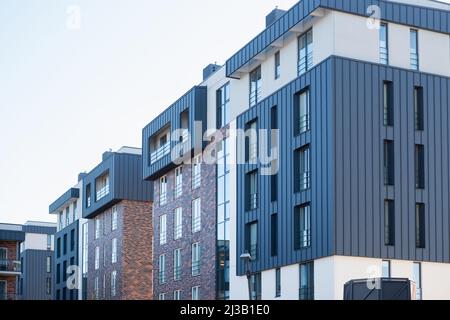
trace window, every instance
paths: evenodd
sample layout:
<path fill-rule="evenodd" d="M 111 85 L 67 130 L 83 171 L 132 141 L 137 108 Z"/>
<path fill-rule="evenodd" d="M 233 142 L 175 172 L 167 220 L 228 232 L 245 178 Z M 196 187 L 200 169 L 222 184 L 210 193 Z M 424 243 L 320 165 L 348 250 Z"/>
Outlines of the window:
<path fill-rule="evenodd" d="M 183 191 L 183 180 L 182 167 L 178 167 L 175 171 L 175 198 L 177 198 L 181 196 Z"/>
<path fill-rule="evenodd" d="M 182 238 L 182 208 L 177 208 L 176 210 L 175 208 L 174 221 L 174 240 L 178 240 L 178 239 Z"/>
<path fill-rule="evenodd" d="M 56 270 L 56 282 L 58 285 L 61 281 L 61 266 L 58 262 Z"/>
<path fill-rule="evenodd" d="M 192 189 L 194 190 L 200 187 L 201 183 L 201 155 L 197 155 L 199 156 L 194 157 L 192 167 Z"/>
<path fill-rule="evenodd" d="M 298 38 L 298 46 L 299 50 L 298 57 L 298 75 L 302 75 L 311 69 L 313 65 L 313 33 L 312 29 L 304 34 Z"/>
<path fill-rule="evenodd" d="M 47 256 L 46 259 L 46 271 L 47 273 L 51 273 L 51 267 L 52 261 L 51 256 Z"/>
<path fill-rule="evenodd" d="M 66 227 L 70 225 L 70 214 L 69 207 L 66 208 L 65 217 L 65 223 Z"/>
<path fill-rule="evenodd" d="M 261 300 L 262 295 L 261 294 L 261 288 L 262 290 L 261 281 L 261 273 L 256 273 L 258 274 L 252 274 L 250 278 L 252 298 L 252 300 Z"/>
<path fill-rule="evenodd" d="M 418 42 L 418 31 L 414 29 L 410 29 L 410 68 L 413 70 L 418 70 L 419 68 L 419 53 Z"/>
<path fill-rule="evenodd" d="M 112 271 L 111 276 L 111 295 L 112 297 L 116 296 L 116 289 L 117 275 L 117 271 Z"/>
<path fill-rule="evenodd" d="M 422 300 L 422 272 L 421 263 L 417 263 L 417 262 L 413 264 L 413 279 L 416 284 L 416 300 Z"/>
<path fill-rule="evenodd" d="M 425 164 L 424 166 L 425 158 L 424 145 L 416 145 L 415 148 L 415 174 L 416 188 L 419 189 L 424 189 L 425 187 Z"/>
<path fill-rule="evenodd" d="M 389 63 L 389 59 L 388 38 L 388 25 L 385 23 L 381 23 L 380 26 L 379 34 L 380 38 L 379 46 L 380 52 L 380 63 L 383 64 L 387 65 Z"/>
<path fill-rule="evenodd" d="M 61 296 L 59 288 L 57 291 L 56 289 L 56 300 L 61 300 Z"/>
<path fill-rule="evenodd" d="M 198 286 L 194 287 L 192 287 L 191 294 L 191 299 L 194 300 L 200 300 L 200 287 Z"/>
<path fill-rule="evenodd" d="M 271 215 L 271 256 L 277 256 L 278 252 L 278 216 L 276 213 Z"/>
<path fill-rule="evenodd" d="M 99 268 L 100 250 L 99 246 L 95 247 L 95 270 L 98 270 Z"/>
<path fill-rule="evenodd" d="M 95 277 L 94 282 L 94 299 L 97 300 L 99 299 L 99 278 L 97 277 Z"/>
<path fill-rule="evenodd" d="M 424 103 L 423 88 L 421 87 L 415 87 L 414 92 L 414 102 L 415 122 L 415 129 L 418 131 L 423 131 L 424 129 Z"/>
<path fill-rule="evenodd" d="M 246 126 L 246 133 L 247 137 L 246 144 L 246 158 L 247 162 L 254 163 L 258 162 L 257 161 L 258 155 L 258 136 L 257 121 L 256 120 L 249 122 Z"/>
<path fill-rule="evenodd" d="M 313 262 L 302 264 L 300 266 L 300 273 L 299 300 L 314 300 L 314 269 Z"/>
<path fill-rule="evenodd" d="M 63 240 L 63 254 L 66 255 L 67 253 L 67 236 L 69 235 L 65 234 L 64 233 Z"/>
<path fill-rule="evenodd" d="M 262 77 L 261 70 L 261 66 L 259 66 L 250 73 L 250 107 L 252 107 L 256 105 L 259 101 L 261 97 L 261 93 L 262 81 L 261 82 Z"/>
<path fill-rule="evenodd" d="M 167 218 L 166 214 L 160 216 L 159 236 L 160 240 L 160 245 L 163 245 L 167 243 Z"/>
<path fill-rule="evenodd" d="M 255 172 L 248 173 L 246 177 L 247 201 L 247 209 L 248 211 L 252 210 L 256 210 L 258 207 L 258 190 L 257 175 L 257 171 L 253 171 Z"/>
<path fill-rule="evenodd" d="M 72 229 L 71 232 L 70 239 L 71 243 L 70 241 L 70 247 L 71 251 L 74 251 L 75 247 L 75 229 Z"/>
<path fill-rule="evenodd" d="M 201 229 L 201 202 L 200 198 L 196 199 L 192 202 L 192 232 L 195 233 L 200 231 Z"/>
<path fill-rule="evenodd" d="M 58 216 L 59 222 L 59 230 L 62 230 L 64 227 L 63 212 L 61 211 Z"/>
<path fill-rule="evenodd" d="M 384 143 L 384 184 L 390 186 L 394 185 L 395 180 L 394 171 L 394 142 L 390 140 L 385 140 Z"/>
<path fill-rule="evenodd" d="M 276 52 L 274 56 L 275 62 L 275 68 L 274 66 L 275 76 L 274 74 L 275 79 L 279 79 L 281 74 L 281 66 L 280 51 Z"/>
<path fill-rule="evenodd" d="M 311 246 L 311 208 L 309 204 L 307 204 L 302 206 L 296 207 L 294 211 L 295 216 L 294 217 L 294 229 L 295 241 L 294 246 L 296 250 L 309 247 Z"/>
<path fill-rule="evenodd" d="M 53 235 L 47 235 L 47 250 L 51 250 L 52 249 Z"/>
<path fill-rule="evenodd" d="M 297 187 L 297 191 L 303 191 L 307 190 L 311 188 L 311 179 L 310 156 L 310 149 L 309 144 L 297 151 L 294 159 L 296 168 L 297 175 L 297 179 L 296 183 Z"/>
<path fill-rule="evenodd" d="M 101 222 L 100 217 L 96 217 L 98 218 L 95 218 L 95 239 L 99 239 L 100 238 Z"/>
<path fill-rule="evenodd" d="M 165 176 L 160 179 L 160 206 L 162 206 L 166 204 L 167 200 L 167 177 Z"/>
<path fill-rule="evenodd" d="M 102 298 L 105 299 L 106 297 L 106 273 L 103 274 L 102 289 Z M 73 291 L 74 290 L 69 291 L 72 293 Z"/>
<path fill-rule="evenodd" d="M 416 206 L 416 219 L 415 217 L 416 223 L 416 247 L 419 248 L 425 248 L 425 204 L 421 203 L 417 203 Z"/>
<path fill-rule="evenodd" d="M 382 278 L 390 278 L 391 276 L 391 262 L 387 260 L 383 260 L 385 261 L 382 261 Z"/>
<path fill-rule="evenodd" d="M 159 297 L 160 302 L 161 301 L 165 300 L 165 293 L 160 293 L 158 299 Z"/>
<path fill-rule="evenodd" d="M 109 173 L 107 172 L 101 176 L 96 179 L 96 186 L 95 184 L 96 190 L 96 201 L 98 201 L 102 199 L 108 195 L 110 190 L 109 189 Z"/>
<path fill-rule="evenodd" d="M 164 284 L 166 281 L 166 275 L 165 270 L 166 272 L 166 265 L 165 267 L 166 262 L 166 258 L 165 254 L 161 255 L 160 254 L 159 261 L 159 280 L 160 284 Z"/>
<path fill-rule="evenodd" d="M 113 264 L 117 262 L 117 238 L 113 238 L 115 239 L 112 239 L 112 254 L 111 261 Z"/>
<path fill-rule="evenodd" d="M 393 83 L 389 81 L 385 81 L 383 84 L 383 120 L 384 126 L 393 126 L 394 124 L 394 120 L 393 99 Z"/>
<path fill-rule="evenodd" d="M 91 205 L 91 184 L 88 184 L 86 187 L 86 206 L 88 209 Z"/>
<path fill-rule="evenodd" d="M 181 290 L 175 290 L 174 293 L 173 298 L 174 296 L 174 300 L 181 300 Z"/>
<path fill-rule="evenodd" d="M 279 267 L 275 272 L 275 297 L 281 297 L 281 270 Z"/>
<path fill-rule="evenodd" d="M 51 282 L 52 284 L 52 279 L 49 277 L 47 277 L 46 280 L 46 293 L 47 295 L 51 295 L 52 293 L 52 287 Z"/>
<path fill-rule="evenodd" d="M 225 85 L 216 92 L 216 96 L 217 114 L 216 119 L 217 117 L 217 129 L 223 128 L 225 126 L 230 122 L 229 115 L 230 93 L 230 84 L 228 83 Z"/>
<path fill-rule="evenodd" d="M 196 243 L 192 244 L 192 276 L 196 276 L 200 275 L 200 267 L 201 255 L 201 251 L 200 244 L 199 243 Z"/>
<path fill-rule="evenodd" d="M 112 222 L 111 227 L 112 231 L 116 230 L 118 227 L 118 219 L 117 206 L 114 206 L 112 209 Z"/>
<path fill-rule="evenodd" d="M 181 249 L 177 249 L 175 250 L 174 251 L 174 266 L 173 264 L 174 270 L 174 280 L 177 281 L 181 280 L 182 265 L 181 254 Z"/>
<path fill-rule="evenodd" d="M 84 223 L 82 227 L 83 233 L 83 237 L 82 242 L 83 240 L 83 248 L 82 246 L 83 252 L 83 264 L 82 269 L 83 275 L 86 275 L 88 271 L 88 244 L 89 246 L 88 237 L 88 223 Z"/>
<path fill-rule="evenodd" d="M 246 229 L 246 235 L 245 239 L 246 245 L 246 250 L 251 256 L 254 261 L 258 258 L 258 222 L 254 222 L 252 223 L 247 224 Z"/>
<path fill-rule="evenodd" d="M 393 200 L 385 200 L 384 205 L 384 213 L 385 235 L 385 245 L 390 246 L 394 246 L 395 244 L 395 204 Z"/>
<path fill-rule="evenodd" d="M 66 281 L 67 279 L 67 261 L 65 261 L 63 262 L 62 277 L 63 281 Z"/>
<path fill-rule="evenodd" d="M 57 258 L 60 258 L 61 254 L 61 238 L 58 238 L 57 241 Z"/>
<path fill-rule="evenodd" d="M 310 130 L 310 90 L 306 89 L 300 93 L 295 95 L 294 100 L 294 104 L 295 108 L 294 113 L 294 119 L 295 123 L 294 124 L 295 134 L 297 135 L 305 133 Z"/>
<path fill-rule="evenodd" d="M 75 201 L 73 204 L 73 221 L 75 222 L 77 220 L 78 216 L 77 202 Z"/>

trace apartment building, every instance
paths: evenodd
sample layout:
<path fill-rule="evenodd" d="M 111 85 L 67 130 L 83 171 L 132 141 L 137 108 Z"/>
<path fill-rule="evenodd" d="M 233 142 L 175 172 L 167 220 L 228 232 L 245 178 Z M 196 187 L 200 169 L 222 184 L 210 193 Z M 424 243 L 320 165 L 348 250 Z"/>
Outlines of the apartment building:
<path fill-rule="evenodd" d="M 154 210 L 155 242 L 154 267 L 155 299 L 249 299 L 247 276 L 251 279 L 251 299 L 343 299 L 344 284 L 352 279 L 379 277 L 403 277 L 416 281 L 418 299 L 450 299 L 450 205 L 448 197 L 450 180 L 449 156 L 450 23 L 450 6 L 436 1 L 422 0 L 408 1 L 302 0 L 287 11 L 276 9 L 266 17 L 266 28 L 221 66 L 211 65 L 204 69 L 204 81 L 185 94 L 143 130 L 143 178 L 154 182 L 155 199 Z M 201 181 L 199 189 L 193 187 L 197 175 Z M 201 231 L 195 228 L 200 215 Z M 205 157 L 214 159 L 205 163 Z M 244 139 L 238 133 L 245 132 Z"/>
<path fill-rule="evenodd" d="M 153 184 L 142 179 L 142 158 L 140 149 L 124 147 L 116 152 L 104 152 L 101 163 L 83 177 L 82 196 L 82 217 L 88 220 L 86 227 L 83 231 L 84 247 L 83 272 L 86 276 L 86 298 L 90 300 L 145 300 L 152 299 L 152 212 Z"/>
<path fill-rule="evenodd" d="M 53 290 L 54 260 L 54 236 L 57 230 L 57 225 L 53 223 L 29 221 L 22 225 L 22 230 L 24 234 L 24 241 L 20 243 L 20 260 L 21 270 L 19 286 L 19 293 L 22 300 L 50 300 L 54 299 Z"/>
<path fill-rule="evenodd" d="M 53 277 L 54 288 L 53 293 L 55 300 L 81 300 L 85 298 L 86 284 L 85 269 L 83 269 L 84 250 L 86 241 L 83 242 L 83 232 L 87 227 L 87 220 L 83 219 L 82 212 L 82 202 L 83 178 L 86 174 L 82 173 L 78 177 L 78 181 L 76 185 L 70 188 L 65 192 L 49 206 L 49 214 L 57 216 L 57 231 L 54 238 L 55 257 L 53 265 L 54 272 Z"/>
<path fill-rule="evenodd" d="M 19 285 L 21 272 L 20 257 L 20 243 L 26 238 L 21 225 L 5 224 L 0 224 L 0 300 L 19 300 L 21 297 L 19 293 L 20 287 Z"/>

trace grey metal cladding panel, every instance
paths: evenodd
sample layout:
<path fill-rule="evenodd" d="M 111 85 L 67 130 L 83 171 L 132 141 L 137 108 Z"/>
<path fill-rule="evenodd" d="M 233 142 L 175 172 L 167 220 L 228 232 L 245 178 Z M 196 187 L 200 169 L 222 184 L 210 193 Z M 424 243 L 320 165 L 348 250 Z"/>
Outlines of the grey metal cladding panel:
<path fill-rule="evenodd" d="M 49 255 L 54 260 L 54 256 L 52 251 L 38 250 L 26 250 L 21 256 L 24 262 L 22 278 L 23 278 L 23 299 L 28 300 L 47 300 L 52 298 L 52 294 L 48 295 L 46 293 L 46 278 L 52 278 L 52 272 L 47 273 L 46 266 L 46 260 Z"/>
<path fill-rule="evenodd" d="M 268 47 L 272 43 L 290 30 L 291 28 L 311 14 L 316 9 L 320 7 L 349 13 L 368 17 L 367 8 L 372 5 L 378 5 L 381 10 L 381 18 L 387 21 L 443 33 L 450 33 L 450 12 L 431 8 L 425 8 L 417 6 L 392 2 L 381 0 L 303 0 L 296 4 L 274 24 L 268 27 L 230 58 L 226 63 L 226 75 L 230 76 L 245 64 Z"/>
<path fill-rule="evenodd" d="M 265 270 L 331 255 L 333 246 L 332 241 L 334 231 L 330 224 L 333 220 L 332 213 L 333 167 L 328 160 L 333 156 L 333 132 L 331 100 L 332 83 L 331 72 L 333 61 L 330 57 L 305 75 L 301 76 L 237 118 L 237 127 L 243 129 L 250 120 L 258 119 L 258 129 L 270 128 L 270 114 L 272 106 L 277 106 L 280 129 L 280 165 L 278 179 L 278 200 L 275 204 L 270 203 L 271 185 L 271 177 L 258 175 L 259 207 L 253 212 L 245 212 L 245 174 L 255 169 L 261 169 L 260 165 L 241 164 L 237 166 L 237 260 L 245 249 L 245 224 L 258 220 L 258 228 L 259 258 L 253 265 L 253 272 Z M 294 250 L 293 214 L 295 206 L 310 202 L 312 215 L 312 247 L 301 250 Z M 300 147 L 310 143 L 311 153 L 311 172 L 313 177 L 311 190 L 295 194 L 293 178 L 294 174 L 293 153 Z M 309 87 L 311 99 L 311 132 L 295 138 L 293 131 L 293 103 L 295 94 Z M 278 256 L 270 257 L 270 217 L 275 211 L 278 215 Z M 239 261 L 238 268 L 238 274 L 243 275 L 245 271 L 244 265 Z"/>
<path fill-rule="evenodd" d="M 153 201 L 153 182 L 143 180 L 142 157 L 137 155 L 125 154 L 116 154 L 115 166 L 114 167 L 115 199 L 142 201 Z"/>
<path fill-rule="evenodd" d="M 335 94 L 334 109 L 336 116 L 334 120 L 335 126 L 335 212 L 336 254 L 340 255 L 439 262 L 450 262 L 449 189 L 450 179 L 448 162 L 450 157 L 449 134 L 449 98 L 450 78 L 443 77 L 342 58 L 335 58 L 335 74 L 334 78 Z M 394 140 L 395 156 L 395 187 L 385 187 L 383 181 L 383 139 L 390 139 Z M 394 200 L 396 217 L 395 228 L 396 233 L 395 246 L 391 247 L 384 246 L 384 211 L 383 204 L 386 199 Z M 383 127 L 382 96 L 382 85 L 385 80 L 392 81 L 394 96 L 394 128 Z M 426 249 L 417 249 L 415 245 L 415 202 L 423 202 L 426 206 Z M 415 175 L 414 156 L 415 144 L 423 144 L 425 148 L 425 187 L 424 191 L 415 189 Z M 414 125 L 413 91 L 415 86 L 422 86 L 424 94 L 424 111 L 425 131 L 416 132 Z"/>
<path fill-rule="evenodd" d="M 72 199 L 76 199 L 79 198 L 80 190 L 77 188 L 71 188 L 66 192 L 59 198 L 49 206 L 49 213 L 53 213 L 57 211 L 59 209 L 66 203 Z"/>
<path fill-rule="evenodd" d="M 115 185 L 114 181 L 115 177 L 113 167 L 114 169 L 114 164 L 116 153 L 112 153 L 111 155 L 104 160 L 95 168 L 83 178 L 83 218 L 89 218 L 94 215 L 103 208 L 112 202 L 115 198 Z M 110 187 L 109 194 L 104 197 L 98 201 L 95 201 L 95 185 L 96 179 L 109 170 L 110 178 Z M 91 206 L 88 208 L 86 205 L 87 194 L 86 193 L 87 187 L 90 183 L 91 195 Z"/>
<path fill-rule="evenodd" d="M 23 231 L 26 233 L 30 233 L 43 234 L 52 235 L 56 233 L 57 229 L 56 227 L 52 227 L 36 226 L 30 225 L 28 226 L 24 225 L 23 227 Z"/>
<path fill-rule="evenodd" d="M 7 241 L 17 241 L 21 242 L 25 240 L 25 233 L 22 231 L 16 231 L 4 230 L 0 230 L 0 240 Z"/>
<path fill-rule="evenodd" d="M 149 139 L 156 133 L 168 124 L 171 126 L 171 131 L 181 128 L 180 118 L 180 114 L 187 109 L 189 109 L 189 127 L 193 129 L 195 120 L 203 120 L 202 136 L 206 129 L 207 102 L 206 87 L 196 86 L 189 91 L 167 109 L 158 117 L 143 129 L 142 134 L 143 166 L 143 177 L 147 180 L 153 180 L 157 177 L 163 174 L 173 166 L 170 153 L 165 156 L 154 164 L 150 163 Z M 171 140 L 171 149 L 174 148 L 177 142 Z M 192 132 L 194 141 L 195 141 L 195 132 Z"/>

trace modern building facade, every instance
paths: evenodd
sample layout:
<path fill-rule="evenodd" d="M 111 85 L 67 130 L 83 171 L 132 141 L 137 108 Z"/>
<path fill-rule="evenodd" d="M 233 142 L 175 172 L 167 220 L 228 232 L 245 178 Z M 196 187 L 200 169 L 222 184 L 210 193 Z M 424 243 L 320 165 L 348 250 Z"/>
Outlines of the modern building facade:
<path fill-rule="evenodd" d="M 78 175 L 78 183 L 69 189 L 57 199 L 49 206 L 49 213 L 53 215 L 57 215 L 57 230 L 54 241 L 55 253 L 55 260 L 53 266 L 54 270 L 53 277 L 54 288 L 53 292 L 55 300 L 82 300 L 86 282 L 83 270 L 83 236 L 82 232 L 86 227 L 87 220 L 83 219 L 82 212 L 82 202 L 83 178 L 85 174 Z"/>
<path fill-rule="evenodd" d="M 20 292 L 20 277 L 21 273 L 20 254 L 20 243 L 26 239 L 21 225 L 5 224 L 0 224 L 0 300 L 17 300 L 21 299 Z"/>
<path fill-rule="evenodd" d="M 20 253 L 21 271 L 19 287 L 19 292 L 22 300 L 53 300 L 54 296 L 53 291 L 54 259 L 54 236 L 57 230 L 57 225 L 53 223 L 39 222 L 30 221 L 25 223 L 22 227 L 24 234 L 24 240 L 20 245 Z"/>
<path fill-rule="evenodd" d="M 449 159 L 450 19 L 450 6 L 436 1 L 302 0 L 287 11 L 277 9 L 266 18 L 266 29 L 229 59 L 224 66 L 210 65 L 204 71 L 204 80 L 143 129 L 143 178 L 154 182 L 155 194 L 154 216 L 155 234 L 155 298 L 166 299 L 248 299 L 247 273 L 251 278 L 253 299 L 343 299 L 344 283 L 350 280 L 382 276 L 408 278 L 417 282 L 417 299 L 450 299 L 450 246 Z M 200 246 L 195 227 L 199 214 L 203 223 L 214 232 L 214 237 L 202 236 Z M 193 186 L 196 174 L 201 177 L 201 186 L 197 192 Z M 247 263 L 240 257 L 246 252 L 252 259 Z M 212 273 L 216 279 L 215 286 L 208 286 Z"/>
<path fill-rule="evenodd" d="M 116 152 L 107 152 L 103 154 L 102 162 L 90 172 L 83 177 L 82 200 L 82 216 L 89 221 L 83 231 L 83 243 L 84 249 L 83 272 L 86 276 L 86 298 L 90 300 L 152 300 L 152 210 L 153 188 L 152 182 L 143 181 L 142 170 L 142 158 L 140 149 L 124 147 Z"/>

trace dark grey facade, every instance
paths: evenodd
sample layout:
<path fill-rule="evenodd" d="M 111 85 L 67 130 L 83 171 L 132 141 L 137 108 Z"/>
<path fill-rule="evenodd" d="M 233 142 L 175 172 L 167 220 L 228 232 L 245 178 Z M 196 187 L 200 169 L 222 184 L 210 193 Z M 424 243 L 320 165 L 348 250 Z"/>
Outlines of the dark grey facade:
<path fill-rule="evenodd" d="M 122 200 L 147 201 L 151 201 L 153 197 L 153 184 L 143 180 L 142 171 L 142 159 L 141 155 L 136 154 L 112 152 L 108 152 L 103 155 L 103 161 L 94 169 L 83 178 L 83 218 L 92 219 L 98 214 Z M 97 198 L 96 180 L 104 174 L 108 174 L 109 178 L 108 191 L 105 196 L 100 199 Z"/>
<path fill-rule="evenodd" d="M 203 135 L 207 128 L 207 87 L 196 86 L 178 100 L 159 116 L 144 128 L 142 133 L 143 167 L 143 173 L 144 179 L 153 180 L 176 167 L 172 160 L 171 153 L 174 149 L 178 155 L 190 157 L 194 146 L 206 147 L 206 143 L 203 140 Z M 180 129 L 188 129 L 190 134 L 191 143 L 186 147 L 186 143 L 179 143 L 179 137 L 171 138 L 169 152 L 156 161 L 151 162 L 151 154 L 156 151 L 151 146 L 153 137 L 159 133 L 162 129 L 169 127 L 171 133 Z M 182 116 L 186 111 L 188 118 L 187 124 L 183 125 L 182 120 Z M 201 128 L 195 128 L 195 122 L 201 123 Z"/>
<path fill-rule="evenodd" d="M 258 175 L 258 201 L 256 210 L 246 210 L 246 173 L 261 169 L 261 165 L 238 165 L 237 188 L 238 201 L 237 216 L 237 258 L 246 251 L 246 226 L 253 222 L 258 222 L 258 259 L 251 264 L 253 273 L 333 255 L 441 262 L 450 262 L 450 246 L 449 195 L 450 121 L 449 102 L 450 79 L 438 76 L 332 56 L 237 118 L 237 127 L 244 129 L 250 121 L 257 120 L 258 128 L 271 128 L 271 109 L 276 106 L 279 131 L 279 172 L 276 185 L 270 176 Z M 311 206 L 311 244 L 303 249 L 295 246 L 294 208 L 306 204 Z M 297 135 L 294 127 L 296 96 L 305 89 L 310 91 L 310 131 Z M 310 148 L 310 187 L 301 191 L 297 188 L 298 178 L 295 152 L 306 145 Z M 395 201 L 395 238 L 393 244 L 386 245 L 384 206 L 386 199 Z M 394 141 L 393 168 L 394 184 L 387 186 L 384 180 L 384 140 Z M 383 122 L 383 85 L 387 81 L 392 83 L 393 126 L 385 126 Z M 415 145 L 424 145 L 424 188 L 416 188 Z M 423 91 L 423 130 L 415 130 L 414 91 L 418 86 Z M 424 248 L 418 247 L 416 239 L 416 203 L 425 204 L 423 232 L 425 243 Z M 271 253 L 271 214 L 277 214 L 276 255 Z M 238 275 L 245 274 L 244 264 L 239 262 Z M 276 196 L 274 200 L 271 196 L 274 186 Z"/>
<path fill-rule="evenodd" d="M 53 300 L 53 273 L 54 267 L 53 263 L 54 259 L 54 251 L 50 250 L 27 250 L 22 252 L 20 256 L 21 257 L 22 273 L 20 280 L 20 289 L 23 300 Z M 47 269 L 47 259 L 50 259 L 50 269 Z"/>
<path fill-rule="evenodd" d="M 66 281 L 72 276 L 73 278 L 74 272 L 70 268 L 79 266 L 79 241 L 80 223 L 78 219 L 76 221 L 67 226 L 55 234 L 55 248 L 54 246 L 55 253 L 53 279 L 54 277 L 54 300 L 78 300 L 78 289 L 71 288 L 72 282 Z"/>
<path fill-rule="evenodd" d="M 377 5 L 381 11 L 381 19 L 387 22 L 392 22 L 416 27 L 422 29 L 445 33 L 450 33 L 450 12 L 436 9 L 404 4 L 381 0 L 303 0 L 294 5 L 288 12 L 267 28 L 234 55 L 226 62 L 226 73 L 228 77 L 237 77 L 236 71 L 251 61 L 254 57 L 263 52 L 273 43 L 284 36 L 289 30 L 300 22 L 304 22 L 309 19 L 312 12 L 320 8 L 331 9 L 367 17 L 371 15 L 367 11 L 368 6 Z"/>

